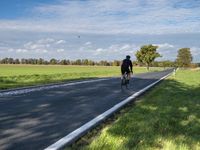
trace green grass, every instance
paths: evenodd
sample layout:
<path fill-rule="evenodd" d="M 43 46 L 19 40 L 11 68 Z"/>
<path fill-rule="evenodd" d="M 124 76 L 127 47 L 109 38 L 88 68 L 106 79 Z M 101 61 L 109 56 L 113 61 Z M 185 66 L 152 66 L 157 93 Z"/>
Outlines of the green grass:
<path fill-rule="evenodd" d="M 82 145 L 77 147 L 75 143 L 70 149 L 99 150 L 161 150 L 200 150 L 200 71 L 180 70 L 175 77 L 173 76 L 167 79 L 159 85 L 144 95 L 145 96 L 140 97 L 136 104 L 132 104 L 132 107 L 126 108 L 124 113 L 118 116 L 114 123 L 107 125 L 101 132 L 98 136 L 88 139 L 89 142 L 92 138 L 93 139 L 91 143 Z"/>
<path fill-rule="evenodd" d="M 120 69 L 119 67 L 115 67 L 93 66 L 71 66 L 51 65 L 0 65 L 0 89 L 6 89 L 10 88 L 26 86 L 30 85 L 34 85 L 50 83 L 67 81 L 72 80 L 82 79 L 95 78 L 103 77 L 118 76 L 120 75 Z M 138 67 L 134 68 L 134 70 L 135 74 L 136 73 L 146 72 L 146 68 L 142 67 Z M 161 70 L 161 68 L 151 68 L 151 71 L 154 71 Z"/>

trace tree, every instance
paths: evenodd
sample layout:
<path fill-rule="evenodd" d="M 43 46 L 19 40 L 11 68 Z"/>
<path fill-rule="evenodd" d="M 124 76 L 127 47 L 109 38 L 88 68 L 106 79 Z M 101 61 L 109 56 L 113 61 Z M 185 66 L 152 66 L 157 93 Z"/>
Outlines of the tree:
<path fill-rule="evenodd" d="M 83 59 L 82 61 L 82 65 L 88 65 L 89 62 L 88 59 Z"/>
<path fill-rule="evenodd" d="M 20 63 L 19 59 L 15 59 L 15 64 L 20 64 Z"/>
<path fill-rule="evenodd" d="M 8 64 L 13 64 L 14 63 L 14 59 L 12 58 L 8 58 Z"/>
<path fill-rule="evenodd" d="M 66 65 L 67 64 L 65 59 L 64 59 L 60 61 L 61 66 L 62 65 Z"/>
<path fill-rule="evenodd" d="M 82 63 L 81 59 L 77 59 L 75 62 L 75 65 L 82 65 Z"/>
<path fill-rule="evenodd" d="M 89 60 L 88 63 L 88 65 L 93 66 L 95 65 L 95 62 L 91 60 Z"/>
<path fill-rule="evenodd" d="M 120 66 L 120 61 L 116 60 L 115 59 L 112 63 L 112 66 Z"/>
<path fill-rule="evenodd" d="M 191 48 L 182 48 L 180 49 L 179 49 L 176 61 L 179 68 L 180 67 L 189 67 L 191 65 L 192 59 L 192 55 L 190 49 Z"/>
<path fill-rule="evenodd" d="M 53 58 L 50 60 L 50 64 L 54 65 L 57 64 L 57 60 Z"/>
<path fill-rule="evenodd" d="M 40 65 L 44 63 L 44 60 L 41 58 L 40 57 L 37 61 L 37 64 L 41 64 Z"/>
<path fill-rule="evenodd" d="M 149 44 L 151 45 L 145 45 L 140 48 L 141 49 L 137 51 L 136 54 L 135 53 L 137 59 L 139 63 L 143 63 L 146 64 L 148 71 L 151 64 L 157 57 L 161 57 L 161 56 L 157 51 L 158 46 L 156 46 Z"/>

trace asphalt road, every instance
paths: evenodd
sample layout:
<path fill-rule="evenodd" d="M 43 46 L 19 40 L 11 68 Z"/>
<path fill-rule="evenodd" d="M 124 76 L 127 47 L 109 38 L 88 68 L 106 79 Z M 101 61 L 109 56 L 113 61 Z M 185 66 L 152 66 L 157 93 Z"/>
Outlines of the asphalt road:
<path fill-rule="evenodd" d="M 120 86 L 120 78 L 114 78 L 106 80 L 88 83 L 82 83 L 74 85 L 69 85 L 47 89 L 43 89 L 39 91 L 34 91 L 22 94 L 0 96 L 0 150 L 39 150 L 47 147 L 97 116 L 109 109 L 129 96 L 140 90 L 171 72 L 173 70 L 165 70 L 165 71 L 136 75 L 131 81 L 129 88 L 122 90 Z"/>

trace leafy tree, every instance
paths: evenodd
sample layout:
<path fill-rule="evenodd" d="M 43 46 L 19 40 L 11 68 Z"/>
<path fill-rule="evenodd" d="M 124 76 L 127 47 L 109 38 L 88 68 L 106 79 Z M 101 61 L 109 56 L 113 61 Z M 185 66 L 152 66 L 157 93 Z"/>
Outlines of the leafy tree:
<path fill-rule="evenodd" d="M 141 49 L 137 51 L 136 54 L 135 53 L 137 59 L 139 63 L 143 63 L 146 64 L 148 71 L 151 64 L 157 57 L 161 57 L 161 56 L 157 51 L 158 46 L 156 46 L 149 44 L 151 45 L 145 45 L 140 48 Z"/>
<path fill-rule="evenodd" d="M 135 66 L 139 66 L 139 65 L 138 61 L 134 61 L 131 63 Z"/>
<path fill-rule="evenodd" d="M 57 64 L 57 60 L 53 58 L 50 60 L 50 64 L 54 65 Z"/>
<path fill-rule="evenodd" d="M 43 64 L 44 62 L 45 61 L 41 58 L 40 57 L 37 61 L 37 64 Z"/>
<path fill-rule="evenodd" d="M 77 59 L 75 62 L 75 65 L 82 65 L 81 59 Z"/>
<path fill-rule="evenodd" d="M 8 64 L 8 58 L 5 58 L 1 60 L 1 63 L 4 64 Z"/>
<path fill-rule="evenodd" d="M 8 64 L 13 64 L 14 63 L 14 59 L 12 58 L 8 58 Z"/>
<path fill-rule="evenodd" d="M 65 59 L 64 59 L 60 61 L 61 66 L 62 65 L 66 65 L 67 63 Z"/>
<path fill-rule="evenodd" d="M 15 64 L 20 64 L 20 63 L 19 59 L 15 59 Z"/>
<path fill-rule="evenodd" d="M 192 59 L 192 55 L 190 49 L 191 48 L 182 48 L 180 49 L 179 49 L 176 61 L 179 68 L 180 67 L 189 67 L 191 65 Z"/>
<path fill-rule="evenodd" d="M 120 66 L 120 61 L 116 60 L 115 59 L 112 63 L 112 66 Z"/>
<path fill-rule="evenodd" d="M 95 62 L 91 60 L 89 60 L 88 63 L 88 65 L 94 66 L 95 64 Z"/>

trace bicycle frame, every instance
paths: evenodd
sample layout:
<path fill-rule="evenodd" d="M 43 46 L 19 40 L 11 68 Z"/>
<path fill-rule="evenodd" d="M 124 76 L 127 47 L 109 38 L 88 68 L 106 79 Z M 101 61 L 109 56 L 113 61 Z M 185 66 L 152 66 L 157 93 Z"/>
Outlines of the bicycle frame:
<path fill-rule="evenodd" d="M 125 85 L 127 89 L 128 79 L 128 75 L 129 74 L 125 73 L 122 75 L 121 82 L 121 88 L 124 84 Z"/>

